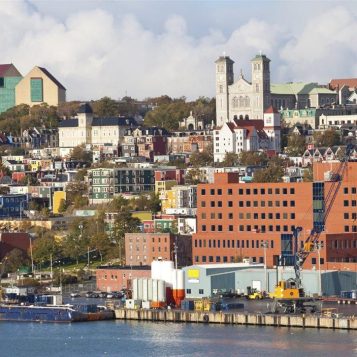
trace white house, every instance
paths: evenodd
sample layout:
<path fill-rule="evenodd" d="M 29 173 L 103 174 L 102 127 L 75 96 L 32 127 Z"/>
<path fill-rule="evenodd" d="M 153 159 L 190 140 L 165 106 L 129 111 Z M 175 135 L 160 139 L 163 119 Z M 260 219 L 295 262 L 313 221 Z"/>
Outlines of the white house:
<path fill-rule="evenodd" d="M 214 162 L 221 162 L 224 160 L 226 153 L 234 153 L 238 154 L 244 151 L 272 150 L 279 153 L 281 144 L 280 140 L 280 113 L 272 107 L 269 107 L 264 114 L 264 120 L 235 119 L 231 122 L 226 122 L 220 127 L 214 129 L 213 141 L 214 149 Z"/>

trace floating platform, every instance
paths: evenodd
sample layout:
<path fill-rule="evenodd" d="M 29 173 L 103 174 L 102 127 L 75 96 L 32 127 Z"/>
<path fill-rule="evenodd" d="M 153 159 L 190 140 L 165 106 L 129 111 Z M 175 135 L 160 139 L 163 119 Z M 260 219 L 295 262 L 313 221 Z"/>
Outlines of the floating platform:
<path fill-rule="evenodd" d="M 230 312 L 206 312 L 194 311 L 172 310 L 126 309 L 125 308 L 115 309 L 115 315 L 116 319 L 161 322 L 194 323 L 204 323 L 227 324 L 267 326 L 313 328 L 346 329 L 347 330 L 357 330 L 357 318 L 351 317 L 327 317 L 319 315 L 308 315 L 270 314 L 261 314 Z"/>

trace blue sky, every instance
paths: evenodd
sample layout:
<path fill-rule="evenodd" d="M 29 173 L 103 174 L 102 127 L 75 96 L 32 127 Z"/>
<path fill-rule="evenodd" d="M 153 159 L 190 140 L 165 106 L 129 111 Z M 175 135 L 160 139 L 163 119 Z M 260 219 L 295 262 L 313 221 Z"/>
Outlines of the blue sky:
<path fill-rule="evenodd" d="M 0 40 L 2 44 L 1 63 L 13 62 L 24 75 L 35 65 L 45 66 L 66 86 L 68 99 L 97 99 L 106 95 L 117 99 L 126 94 L 139 99 L 165 94 L 175 97 L 184 96 L 193 99 L 199 96 L 214 96 L 214 60 L 224 52 L 235 61 L 235 74 L 242 68 L 246 78 L 250 79 L 249 60 L 261 50 L 271 59 L 271 72 L 272 82 L 307 81 L 327 82 L 332 78 L 357 77 L 357 47 L 354 42 L 357 31 L 357 1 L 148 1 L 27 0 L 0 0 Z"/>

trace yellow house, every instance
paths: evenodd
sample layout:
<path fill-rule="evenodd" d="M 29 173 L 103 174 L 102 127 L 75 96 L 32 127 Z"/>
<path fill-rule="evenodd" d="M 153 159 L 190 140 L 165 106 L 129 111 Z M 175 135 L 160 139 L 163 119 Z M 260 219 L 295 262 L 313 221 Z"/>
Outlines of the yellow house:
<path fill-rule="evenodd" d="M 165 181 L 155 181 L 155 193 L 160 195 L 162 191 L 166 191 L 171 189 L 173 186 L 177 185 L 177 181 L 175 180 L 167 180 Z"/>
<path fill-rule="evenodd" d="M 56 214 L 60 213 L 59 210 L 62 200 L 66 200 L 66 192 L 64 191 L 55 191 L 53 194 L 53 213 Z"/>
<path fill-rule="evenodd" d="M 176 190 L 170 189 L 172 190 L 169 190 L 162 192 L 160 196 L 162 205 L 162 211 L 164 211 L 167 209 L 172 208 L 176 208 Z"/>
<path fill-rule="evenodd" d="M 31 106 L 38 105 L 44 103 L 46 103 L 51 106 L 58 106 L 59 103 L 66 101 L 66 89 L 48 70 L 42 67 L 35 66 L 26 76 L 22 78 L 15 88 L 16 105 L 23 104 L 27 104 Z"/>

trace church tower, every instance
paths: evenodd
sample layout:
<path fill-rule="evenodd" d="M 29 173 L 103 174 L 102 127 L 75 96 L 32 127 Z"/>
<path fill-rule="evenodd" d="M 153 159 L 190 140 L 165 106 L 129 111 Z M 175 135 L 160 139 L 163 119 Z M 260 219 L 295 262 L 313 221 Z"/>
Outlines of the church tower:
<path fill-rule="evenodd" d="M 234 61 L 229 58 L 229 56 L 221 56 L 215 61 L 216 65 L 216 126 L 222 126 L 225 122 L 229 121 L 229 85 L 233 84 L 234 79 L 233 66 Z"/>
<path fill-rule="evenodd" d="M 270 79 L 270 60 L 263 54 L 259 54 L 251 60 L 252 68 L 252 86 L 251 109 L 251 119 L 262 119 L 264 112 L 271 104 Z"/>

